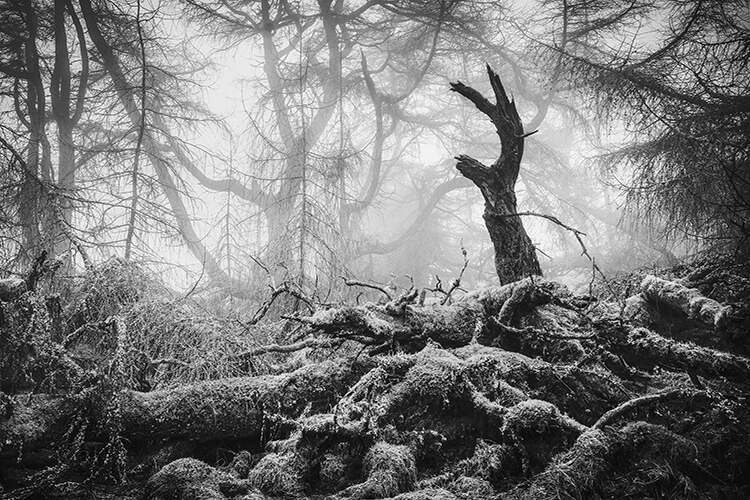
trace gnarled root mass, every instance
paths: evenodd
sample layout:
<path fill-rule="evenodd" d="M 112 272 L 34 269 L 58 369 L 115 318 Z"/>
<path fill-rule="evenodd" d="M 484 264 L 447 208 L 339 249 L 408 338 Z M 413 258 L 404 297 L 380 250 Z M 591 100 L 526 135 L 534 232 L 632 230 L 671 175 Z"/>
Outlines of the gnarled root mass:
<path fill-rule="evenodd" d="M 655 327 L 661 321 L 652 310 L 659 304 L 701 325 L 705 333 L 721 335 L 733 317 L 725 306 L 674 283 L 650 277 L 627 307 L 574 295 L 558 284 L 536 278 L 473 292 L 443 304 L 425 305 L 422 293 L 413 289 L 386 303 L 329 308 L 293 318 L 307 335 L 288 345 L 270 344 L 240 356 L 271 356 L 282 364 L 292 356 L 307 355 L 307 361 L 295 370 L 274 374 L 213 380 L 143 393 L 114 384 L 116 369 L 93 379 L 66 367 L 75 389 L 59 394 L 0 394 L 0 479 L 9 497 L 35 494 L 49 497 L 69 495 L 72 483 L 88 489 L 92 470 L 117 472 L 119 497 L 144 495 L 148 498 L 238 498 L 293 497 L 437 499 L 475 498 L 704 497 L 747 497 L 750 493 L 750 412 L 750 362 L 737 350 L 731 353 L 712 341 L 699 345 Z M 19 295 L 2 304 L 7 312 L 26 294 L 20 286 Z M 106 473 L 95 477 L 106 483 Z"/>

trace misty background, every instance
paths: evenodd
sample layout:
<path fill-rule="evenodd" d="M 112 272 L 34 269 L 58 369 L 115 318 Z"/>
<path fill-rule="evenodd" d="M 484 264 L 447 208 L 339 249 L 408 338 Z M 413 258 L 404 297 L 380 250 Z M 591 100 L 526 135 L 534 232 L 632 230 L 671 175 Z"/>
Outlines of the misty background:
<path fill-rule="evenodd" d="M 747 232 L 747 102 L 748 7 L 747 2 L 601 1 L 239 0 L 22 2 L 3 0 L 1 12 L 3 205 L 0 251 L 8 273 L 24 268 L 42 248 L 62 260 L 65 272 L 78 273 L 90 261 L 122 258 L 146 263 L 174 287 L 248 298 L 264 293 L 268 280 L 294 282 L 303 291 L 326 297 L 342 293 L 341 277 L 426 286 L 453 279 L 469 259 L 461 285 L 468 289 L 495 282 L 492 247 L 482 220 L 484 201 L 477 188 L 456 170 L 454 156 L 466 153 L 489 165 L 501 154 L 493 125 L 467 101 L 449 90 L 449 82 L 461 81 L 489 95 L 485 64 L 496 70 L 516 102 L 528 136 L 516 192 L 520 211 L 551 216 L 583 233 L 587 250 L 606 275 L 649 265 L 664 266 L 717 245 L 744 246 Z M 532 214 L 522 218 L 546 274 L 580 289 L 592 280 L 592 265 L 571 230 Z M 730 126 L 737 141 L 713 151 L 702 143 Z M 723 164 L 697 163 L 690 147 Z"/>

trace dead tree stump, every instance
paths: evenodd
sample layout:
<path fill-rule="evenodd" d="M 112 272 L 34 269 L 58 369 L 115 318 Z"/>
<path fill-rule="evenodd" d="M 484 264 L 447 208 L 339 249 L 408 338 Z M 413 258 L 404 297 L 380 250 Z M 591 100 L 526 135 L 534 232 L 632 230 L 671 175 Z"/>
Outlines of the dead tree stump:
<path fill-rule="evenodd" d="M 542 275 L 534 247 L 517 212 L 517 201 L 515 193 L 515 185 L 518 177 L 524 145 L 525 134 L 514 101 L 509 98 L 497 74 L 487 65 L 487 71 L 496 99 L 496 104 L 492 103 L 476 90 L 459 82 L 451 83 L 451 90 L 458 93 L 473 103 L 483 113 L 488 116 L 494 125 L 501 142 L 501 156 L 489 167 L 475 159 L 465 155 L 457 156 L 457 169 L 480 189 L 485 201 L 484 220 L 495 249 L 495 266 L 501 284 L 510 283 L 531 275 Z"/>

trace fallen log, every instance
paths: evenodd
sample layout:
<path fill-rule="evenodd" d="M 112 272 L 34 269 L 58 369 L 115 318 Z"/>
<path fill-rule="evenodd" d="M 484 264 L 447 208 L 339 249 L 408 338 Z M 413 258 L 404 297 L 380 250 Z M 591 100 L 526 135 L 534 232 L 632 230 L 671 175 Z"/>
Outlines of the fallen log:
<path fill-rule="evenodd" d="M 680 283 L 662 279 L 652 275 L 647 275 L 640 284 L 641 292 L 647 301 L 665 305 L 675 310 L 680 311 L 690 318 L 717 328 L 724 327 L 733 309 L 703 295 L 699 290 L 687 287 Z"/>
<path fill-rule="evenodd" d="M 122 437 L 133 443 L 148 443 L 153 447 L 155 442 L 182 439 L 205 441 L 229 437 L 238 438 L 260 436 L 264 424 L 296 418 L 306 409 L 320 411 L 330 408 L 373 364 L 366 358 L 356 362 L 329 361 L 305 366 L 288 374 L 222 379 L 145 393 L 125 390 L 117 394 Z M 90 413 L 85 417 L 94 422 L 104 422 L 110 401 L 104 401 L 95 390 L 84 394 L 69 397 L 19 396 L 14 398 L 10 417 L 0 421 L 0 456 L 18 458 L 18 451 L 26 452 L 58 441 L 73 418 L 84 408 Z"/>
<path fill-rule="evenodd" d="M 750 378 L 750 360 L 744 357 L 710 348 L 699 346 L 689 342 L 680 342 L 667 338 L 645 328 L 638 327 L 630 330 L 624 343 L 619 344 L 618 349 L 626 359 L 637 365 L 649 364 L 682 371 L 710 378 L 721 377 L 740 383 L 746 383 Z"/>

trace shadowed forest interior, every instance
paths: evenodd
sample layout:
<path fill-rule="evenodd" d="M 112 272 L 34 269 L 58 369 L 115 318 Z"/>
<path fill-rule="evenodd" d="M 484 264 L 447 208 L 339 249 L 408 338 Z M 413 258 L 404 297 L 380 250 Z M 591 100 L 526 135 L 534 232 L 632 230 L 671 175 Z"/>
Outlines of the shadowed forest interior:
<path fill-rule="evenodd" d="M 395 498 L 405 499 L 750 498 L 750 66 L 750 4 L 744 0 L 0 0 L 0 498 Z"/>

